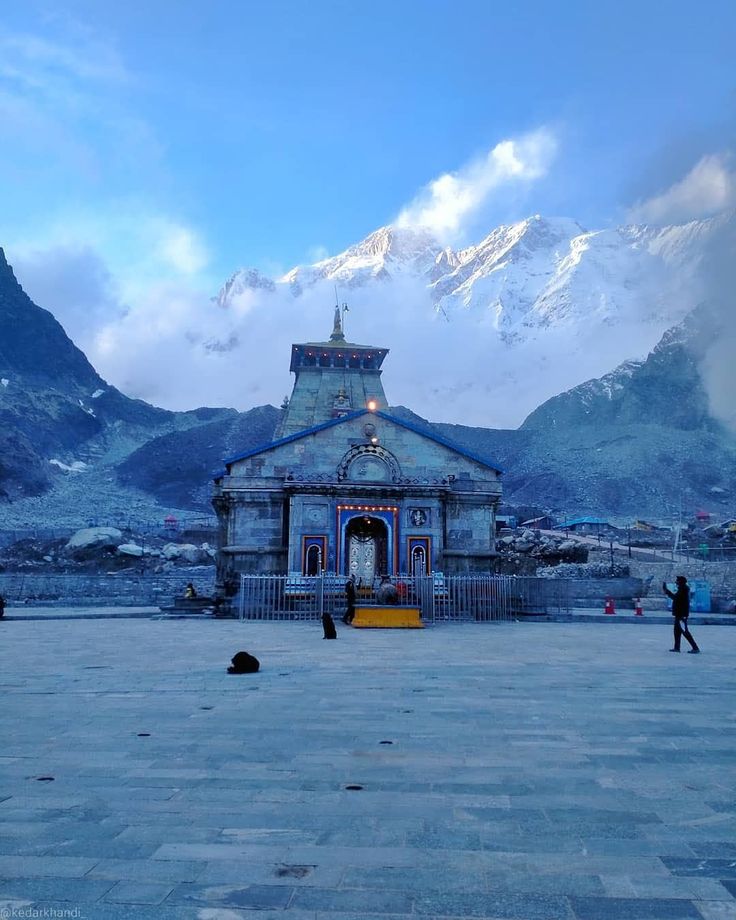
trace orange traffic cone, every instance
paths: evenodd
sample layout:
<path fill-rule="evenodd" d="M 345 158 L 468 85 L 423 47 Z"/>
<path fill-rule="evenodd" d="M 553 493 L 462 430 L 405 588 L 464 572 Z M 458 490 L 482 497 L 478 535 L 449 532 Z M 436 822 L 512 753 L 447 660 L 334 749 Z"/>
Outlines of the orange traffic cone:
<path fill-rule="evenodd" d="M 604 610 L 605 615 L 615 615 L 615 607 L 613 598 L 609 596 L 606 599 Z"/>
<path fill-rule="evenodd" d="M 643 616 L 642 600 L 638 597 L 635 601 L 635 616 Z"/>

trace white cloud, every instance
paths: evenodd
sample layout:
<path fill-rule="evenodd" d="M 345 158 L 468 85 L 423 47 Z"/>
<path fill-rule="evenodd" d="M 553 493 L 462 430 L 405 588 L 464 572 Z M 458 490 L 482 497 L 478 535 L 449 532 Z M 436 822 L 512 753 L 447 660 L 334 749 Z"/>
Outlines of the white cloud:
<path fill-rule="evenodd" d="M 195 232 L 191 229 L 179 224 L 169 224 L 161 223 L 158 251 L 162 259 L 177 271 L 186 275 L 196 274 L 203 270 L 209 262 L 209 256 L 205 247 Z"/>
<path fill-rule="evenodd" d="M 205 336 L 212 320 L 210 294 L 216 282 L 205 273 L 210 257 L 198 231 L 175 218 L 142 210 L 135 202 L 115 202 L 101 206 L 97 212 L 62 213 L 50 218 L 41 236 L 9 241 L 6 248 L 19 280 L 33 301 L 51 311 L 100 373 L 125 392 L 153 400 L 172 401 L 178 394 L 167 391 L 183 374 L 181 384 L 192 403 L 199 401 L 194 387 L 186 380 L 188 351 Z M 168 365 L 159 358 L 162 354 L 171 357 Z"/>
<path fill-rule="evenodd" d="M 110 185 L 114 178 L 130 174 L 140 181 L 158 170 L 163 152 L 153 127 L 142 118 L 131 94 L 141 89 L 140 78 L 127 67 L 113 42 L 105 36 L 66 17 L 62 20 L 44 24 L 45 34 L 11 32 L 0 23 L 0 121 L 4 143 L 0 145 L 0 172 L 30 183 L 38 195 L 44 186 L 55 200 L 77 184 L 96 187 L 104 178 Z"/>
<path fill-rule="evenodd" d="M 87 29 L 81 30 L 77 28 L 74 35 L 67 35 L 64 40 L 54 40 L 29 33 L 0 33 L 0 72 L 35 88 L 47 86 L 64 77 L 82 80 L 125 82 L 130 76 L 119 55 L 113 46 Z"/>
<path fill-rule="evenodd" d="M 307 251 L 307 261 L 311 264 L 326 260 L 330 255 L 330 253 L 326 246 L 321 244 L 317 244 L 310 247 Z"/>
<path fill-rule="evenodd" d="M 114 46 L 89 30 L 66 29 L 63 35 L 51 37 L 22 33 L 13 33 L 0 28 L 0 82 L 8 93 L 50 113 L 82 116 L 94 109 L 102 109 L 94 102 L 104 93 L 121 89 L 132 82 L 132 77 Z"/>
<path fill-rule="evenodd" d="M 208 277 L 209 251 L 198 230 L 176 215 L 155 212 L 137 200 L 101 202 L 95 212 L 73 211 L 49 216 L 42 236 L 8 244 L 8 255 L 30 296 L 57 316 L 103 377 L 126 393 L 172 409 L 188 409 L 198 405 L 231 405 L 243 410 L 262 403 L 278 404 L 291 385 L 288 369 L 291 342 L 328 338 L 333 326 L 334 283 L 322 282 L 295 299 L 288 284 L 246 288 L 223 308 L 212 301 L 219 279 Z M 385 367 L 385 389 L 392 404 L 404 403 L 427 418 L 493 427 L 512 427 L 544 400 L 588 377 L 598 376 L 629 355 L 633 341 L 640 352 L 654 344 L 661 329 L 644 328 L 634 320 L 606 330 L 593 322 L 573 341 L 565 330 L 548 329 L 536 336 L 521 335 L 513 347 L 500 339 L 487 312 L 455 309 L 449 322 L 436 311 L 424 278 L 407 274 L 388 282 L 349 289 L 348 338 L 391 348 Z M 457 233 L 496 191 L 544 176 L 554 153 L 554 139 L 544 131 L 500 143 L 483 159 L 436 180 L 402 213 L 403 223 L 434 221 L 434 230 Z"/>
<path fill-rule="evenodd" d="M 99 201 L 94 209 L 63 210 L 55 214 L 48 214 L 42 232 L 17 237 L 7 243 L 15 258 L 23 260 L 35 253 L 35 263 L 40 264 L 41 254 L 64 249 L 71 255 L 75 252 L 95 253 L 115 280 L 121 299 L 134 298 L 151 284 L 177 277 L 192 277 L 202 274 L 209 265 L 209 250 L 198 230 L 180 219 L 152 211 L 138 200 Z"/>
<path fill-rule="evenodd" d="M 526 184 L 545 176 L 556 152 L 557 143 L 551 131 L 545 127 L 531 133 L 501 141 L 484 156 L 471 161 L 456 172 L 446 173 L 431 181 L 399 215 L 396 222 L 399 227 L 427 227 L 440 239 L 456 237 L 462 230 L 465 222 L 486 203 L 492 193 L 504 186 Z"/>
<path fill-rule="evenodd" d="M 702 157 L 686 176 L 661 193 L 635 205 L 630 212 L 630 219 L 637 223 L 667 224 L 680 223 L 711 216 L 736 205 L 736 174 L 732 167 L 732 157 L 713 154 Z"/>
<path fill-rule="evenodd" d="M 650 342 L 642 340 L 642 326 L 634 322 L 606 330 L 605 342 L 601 342 L 601 326 L 592 324 L 587 336 L 571 337 L 568 329 L 551 329 L 509 347 L 471 311 L 455 310 L 449 323 L 433 309 L 430 293 L 420 278 L 406 276 L 392 282 L 351 289 L 347 329 L 349 339 L 390 348 L 382 379 L 391 405 L 404 404 L 429 419 L 494 427 L 514 427 L 546 398 L 611 368 L 630 353 L 634 339 L 642 350 L 655 345 L 659 332 L 652 326 Z M 224 309 L 187 283 L 177 280 L 147 287 L 125 313 L 117 311 L 105 322 L 98 322 L 85 350 L 100 374 L 127 394 L 173 409 L 188 409 L 199 405 L 232 406 L 242 410 L 267 403 L 277 406 L 292 384 L 288 369 L 292 342 L 326 339 L 332 330 L 334 289 L 331 282 L 323 281 L 295 299 L 285 284 L 274 291 L 248 290 L 234 298 Z"/>
<path fill-rule="evenodd" d="M 700 365 L 704 383 L 709 399 L 710 409 L 713 415 L 736 433 L 736 405 L 733 394 L 736 390 L 736 371 L 733 358 L 736 351 L 736 317 L 730 314 L 730 327 L 719 330 L 719 338 L 714 341 L 706 353 Z"/>
<path fill-rule="evenodd" d="M 703 340 L 707 345 L 700 363 L 700 368 L 713 415 L 736 433 L 736 363 L 733 358 L 736 353 L 736 305 L 733 294 L 736 287 L 736 264 L 733 257 L 736 252 L 736 219 L 732 217 L 720 219 L 720 233 L 711 242 L 700 265 L 700 272 L 702 279 L 702 300 L 707 306 L 706 318 L 702 328 Z"/>
<path fill-rule="evenodd" d="M 98 252 L 91 245 L 59 243 L 41 247 L 13 247 L 10 251 L 16 275 L 33 301 L 44 308 L 51 310 L 73 340 L 80 345 L 87 344 L 88 333 L 124 310 L 119 301 L 119 293 L 111 272 Z"/>

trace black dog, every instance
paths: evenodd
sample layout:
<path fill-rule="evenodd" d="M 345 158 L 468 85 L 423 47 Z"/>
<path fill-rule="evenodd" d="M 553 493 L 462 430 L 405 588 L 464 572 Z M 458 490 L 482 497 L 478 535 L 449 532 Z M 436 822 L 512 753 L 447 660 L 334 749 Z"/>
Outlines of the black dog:
<path fill-rule="evenodd" d="M 228 673 L 233 674 L 241 674 L 254 673 L 259 671 L 260 664 L 258 659 L 246 652 L 240 651 L 235 654 L 232 659 L 232 666 L 227 669 Z"/>
<path fill-rule="evenodd" d="M 322 622 L 324 633 L 323 639 L 336 639 L 337 635 L 334 621 L 329 613 L 325 612 L 322 616 Z"/>

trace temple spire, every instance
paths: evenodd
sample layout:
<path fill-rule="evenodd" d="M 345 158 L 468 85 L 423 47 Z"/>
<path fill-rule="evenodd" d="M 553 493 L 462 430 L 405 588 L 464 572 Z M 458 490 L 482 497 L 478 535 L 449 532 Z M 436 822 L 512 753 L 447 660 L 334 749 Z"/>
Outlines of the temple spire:
<path fill-rule="evenodd" d="M 342 325 L 342 313 L 339 304 L 335 306 L 333 331 L 330 337 L 330 341 L 335 341 L 344 342 L 345 340 Z"/>
<path fill-rule="evenodd" d="M 388 405 L 381 381 L 381 366 L 389 350 L 373 345 L 366 345 L 345 341 L 344 316 L 347 306 L 339 303 L 334 309 L 333 331 L 328 341 L 294 343 L 291 349 L 290 371 L 295 374 L 294 387 L 290 399 L 275 435 L 278 439 L 363 409 L 374 402 L 379 410 Z"/>

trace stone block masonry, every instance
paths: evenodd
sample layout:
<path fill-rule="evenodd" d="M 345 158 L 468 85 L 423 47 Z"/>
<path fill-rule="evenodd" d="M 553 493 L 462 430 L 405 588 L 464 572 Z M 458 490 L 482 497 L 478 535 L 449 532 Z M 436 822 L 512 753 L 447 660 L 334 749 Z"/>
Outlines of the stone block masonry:
<path fill-rule="evenodd" d="M 169 603 L 174 596 L 182 594 L 188 582 L 192 582 L 199 595 L 212 596 L 214 592 L 214 568 L 198 568 L 193 569 L 181 568 L 174 573 L 155 575 L 87 575 L 0 573 L 0 592 L 11 606 L 28 602 L 35 605 L 66 606 L 72 604 L 76 606 L 158 606 Z"/>

